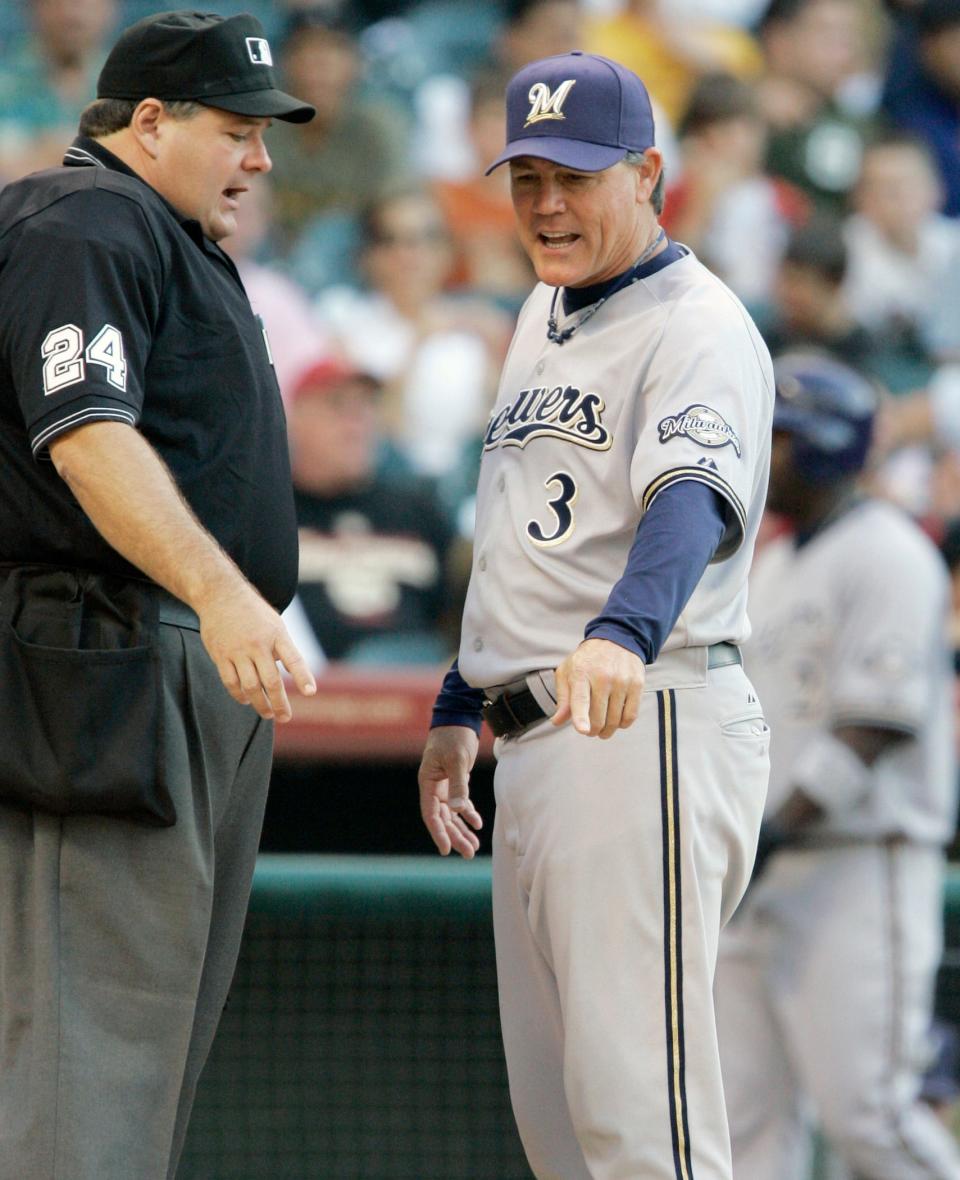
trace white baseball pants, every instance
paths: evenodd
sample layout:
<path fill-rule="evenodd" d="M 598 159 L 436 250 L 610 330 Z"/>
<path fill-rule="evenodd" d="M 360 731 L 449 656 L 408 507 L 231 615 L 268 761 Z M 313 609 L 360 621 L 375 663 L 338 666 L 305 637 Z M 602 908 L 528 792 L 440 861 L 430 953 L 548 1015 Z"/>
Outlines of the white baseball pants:
<path fill-rule="evenodd" d="M 916 1097 L 927 1056 L 933 986 L 942 944 L 943 855 L 938 849 L 908 844 L 866 844 L 781 853 L 774 857 L 722 938 L 716 992 L 723 1069 L 728 1098 L 736 1180 L 806 1180 L 809 1150 L 808 1115 L 815 1114 L 831 1145 L 855 1175 L 874 1180 L 960 1180 L 960 1155 L 948 1131 Z"/>
<path fill-rule="evenodd" d="M 494 916 L 502 1025 L 513 1108 L 529 1161 L 538 1180 L 731 1180 L 730 1152 L 711 990 L 720 928 L 732 913 L 749 879 L 768 777 L 768 738 L 759 703 L 740 665 L 707 671 L 705 648 L 668 654 L 650 668 L 638 721 L 605 742 L 543 723 L 518 738 L 497 742 Z"/>

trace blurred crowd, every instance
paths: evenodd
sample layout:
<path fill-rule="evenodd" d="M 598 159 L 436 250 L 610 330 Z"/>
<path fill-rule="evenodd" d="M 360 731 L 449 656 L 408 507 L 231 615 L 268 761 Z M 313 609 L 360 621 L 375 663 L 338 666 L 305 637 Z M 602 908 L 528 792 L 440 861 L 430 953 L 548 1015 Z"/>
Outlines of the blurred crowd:
<path fill-rule="evenodd" d="M 227 243 L 269 334 L 288 417 L 301 524 L 301 584 L 296 625 L 310 630 L 315 660 L 440 663 L 451 655 L 467 573 L 480 440 L 517 310 L 533 284 L 532 272 L 515 239 L 507 170 L 483 174 L 503 143 L 504 83 L 521 64 L 578 47 L 617 58 L 644 78 L 654 102 L 668 181 L 663 225 L 727 282 L 752 312 L 774 353 L 800 345 L 828 350 L 872 376 L 887 391 L 870 480 L 929 529 L 955 571 L 960 620 L 960 7 L 960 0 L 472 0 L 231 1 L 212 5 L 224 14 L 255 11 L 269 34 L 289 89 L 318 108 L 313 123 L 274 125 L 267 143 L 277 169 L 243 200 L 241 231 Z M 0 4 L 0 182 L 60 161 L 116 29 L 171 4 L 128 0 L 3 0 Z"/>

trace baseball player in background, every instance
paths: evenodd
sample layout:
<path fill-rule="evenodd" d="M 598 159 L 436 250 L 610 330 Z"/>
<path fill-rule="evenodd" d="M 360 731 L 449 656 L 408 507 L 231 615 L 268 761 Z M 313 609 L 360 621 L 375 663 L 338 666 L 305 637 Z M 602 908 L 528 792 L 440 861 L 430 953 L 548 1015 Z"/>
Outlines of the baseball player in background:
<path fill-rule="evenodd" d="M 767 483 L 773 388 L 769 355 L 741 304 L 685 247 L 668 240 L 658 225 L 663 175 L 647 92 L 635 74 L 604 58 L 573 52 L 536 62 L 518 72 L 507 89 L 507 147 L 491 168 L 508 163 L 520 236 L 541 281 L 523 307 L 483 443 L 473 564 L 459 655 L 438 698 L 419 776 L 423 818 L 440 852 L 474 855 L 481 820 L 467 794 L 483 712 L 497 737 L 494 914 L 502 1024 L 513 1107 L 530 1164 L 537 1177 L 567 1180 L 731 1180 L 730 1155 L 711 992 L 720 927 L 729 918 L 749 880 L 766 789 L 768 728 L 735 646 L 747 636 L 746 579 Z"/>
<path fill-rule="evenodd" d="M 716 989 L 719 1031 L 737 1180 L 800 1180 L 808 1175 L 809 1133 L 803 1116 L 809 1100 L 834 1151 L 861 1180 L 958 1180 L 960 1157 L 948 1132 L 918 1097 L 942 934 L 943 846 L 953 835 L 956 808 L 947 630 L 948 574 L 933 545 L 897 508 L 857 494 L 856 481 L 867 454 L 876 404 L 874 389 L 863 377 L 833 359 L 797 352 L 779 359 L 769 506 L 791 520 L 795 530 L 764 547 L 751 580 L 752 639 L 746 649 L 746 665 L 763 699 L 773 735 L 770 794 L 753 883 L 739 912 L 722 937 Z"/>

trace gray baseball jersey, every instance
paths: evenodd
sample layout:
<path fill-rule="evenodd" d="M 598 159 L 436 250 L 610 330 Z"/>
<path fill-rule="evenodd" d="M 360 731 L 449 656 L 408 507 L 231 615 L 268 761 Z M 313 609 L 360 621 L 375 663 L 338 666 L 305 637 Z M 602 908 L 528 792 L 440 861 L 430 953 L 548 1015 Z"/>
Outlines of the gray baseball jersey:
<path fill-rule="evenodd" d="M 523 308 L 504 368 L 495 408 L 486 430 L 478 491 L 473 571 L 464 613 L 459 669 L 467 683 L 483 688 L 506 683 L 536 668 L 553 668 L 582 640 L 584 625 L 599 612 L 623 570 L 641 516 L 659 492 L 679 480 L 694 479 L 715 488 L 726 502 L 728 527 L 720 548 L 661 650 L 747 638 L 746 581 L 767 483 L 773 383 L 768 352 L 738 300 L 689 253 L 619 293 L 560 348 L 544 334 L 553 290 L 540 283 Z"/>
<path fill-rule="evenodd" d="M 956 773 L 952 753 L 952 695 L 946 645 L 947 577 L 934 546 L 899 510 L 880 501 L 862 500 L 797 548 L 790 537 L 774 541 L 760 553 L 751 582 L 751 612 L 756 632 L 744 652 L 747 670 L 761 694 L 771 727 L 771 782 L 768 811 L 776 811 L 794 786 L 794 770 L 821 735 L 845 723 L 891 727 L 909 735 L 881 755 L 856 789 L 831 806 L 830 782 L 814 788 L 827 816 L 806 831 L 803 843 L 773 856 L 722 937 L 716 986 L 718 1024 L 736 1180 L 805 1176 L 809 1140 L 806 1115 L 811 1103 L 831 1143 L 854 1174 L 885 1180 L 955 1180 L 960 1174 L 960 1154 L 940 1120 L 916 1098 L 930 1024 L 933 985 L 941 954 L 944 859 L 941 845 L 954 831 Z"/>
<path fill-rule="evenodd" d="M 878 500 L 865 500 L 798 550 L 790 538 L 777 539 L 760 553 L 751 582 L 751 611 L 756 633 L 745 651 L 746 667 L 761 696 L 773 734 L 767 811 L 773 814 L 792 789 L 791 773 L 800 753 L 819 732 L 845 724 L 872 724 L 901 730 L 913 736 L 875 763 L 867 790 L 851 808 L 830 811 L 809 835 L 873 837 L 900 835 L 939 845 L 953 836 L 956 808 L 952 729 L 952 681 L 945 642 L 949 584 L 943 561 L 927 537 L 896 508 Z"/>

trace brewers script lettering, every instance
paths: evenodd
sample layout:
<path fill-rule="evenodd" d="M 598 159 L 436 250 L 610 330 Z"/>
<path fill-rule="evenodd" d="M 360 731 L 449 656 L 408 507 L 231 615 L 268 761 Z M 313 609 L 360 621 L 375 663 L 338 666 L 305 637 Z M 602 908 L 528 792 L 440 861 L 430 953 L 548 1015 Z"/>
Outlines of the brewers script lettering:
<path fill-rule="evenodd" d="M 522 390 L 511 404 L 494 414 L 489 421 L 484 438 L 484 450 L 492 450 L 499 446 L 524 446 L 534 438 L 547 436 L 569 441 L 594 450 L 607 450 L 612 444 L 612 435 L 601 422 L 605 404 L 597 393 L 585 392 L 571 386 L 551 388 L 544 387 Z"/>

